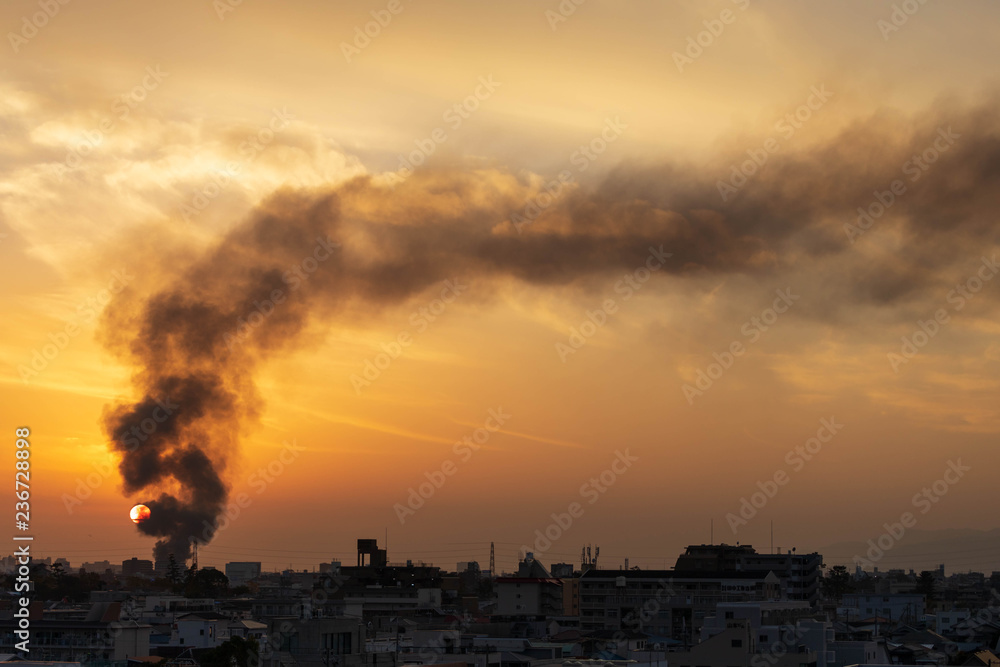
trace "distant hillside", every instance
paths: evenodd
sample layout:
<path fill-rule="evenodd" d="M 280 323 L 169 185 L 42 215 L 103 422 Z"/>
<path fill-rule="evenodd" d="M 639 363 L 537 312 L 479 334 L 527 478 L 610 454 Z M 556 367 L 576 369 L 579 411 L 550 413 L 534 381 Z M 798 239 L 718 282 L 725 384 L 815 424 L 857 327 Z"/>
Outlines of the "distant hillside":
<path fill-rule="evenodd" d="M 957 572 L 980 571 L 989 574 L 994 571 L 1000 571 L 1000 528 L 987 531 L 968 529 L 952 529 L 930 530 L 908 529 L 903 536 L 874 563 L 881 571 L 898 568 L 920 570 L 936 569 L 942 563 L 948 575 Z M 853 569 L 855 555 L 868 559 L 869 544 L 867 540 L 856 542 L 840 542 L 818 549 L 828 566 L 844 564 Z"/>

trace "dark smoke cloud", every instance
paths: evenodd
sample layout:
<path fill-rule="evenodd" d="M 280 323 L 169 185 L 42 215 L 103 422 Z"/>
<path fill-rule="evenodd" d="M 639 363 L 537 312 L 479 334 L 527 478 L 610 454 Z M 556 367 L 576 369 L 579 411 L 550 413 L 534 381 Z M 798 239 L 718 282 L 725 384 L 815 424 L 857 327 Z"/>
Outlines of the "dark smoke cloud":
<path fill-rule="evenodd" d="M 961 258 L 997 241 L 995 212 L 1000 208 L 1000 124 L 993 101 L 975 109 L 942 107 L 915 119 L 882 113 L 854 124 L 825 145 L 778 153 L 730 199 L 723 203 L 717 186 L 759 141 L 740 147 L 710 166 L 620 167 L 596 187 L 569 192 L 519 232 L 508 220 L 541 191 L 500 170 L 426 170 L 391 189 L 365 176 L 329 191 L 285 191 L 275 194 L 205 254 L 168 279 L 162 288 L 139 300 L 131 294 L 111 305 L 104 316 L 105 341 L 135 367 L 134 384 L 142 399 L 107 411 L 104 427 L 120 456 L 125 493 L 156 493 L 150 518 L 139 530 L 158 538 L 155 555 L 189 556 L 190 536 L 210 540 L 211 526 L 227 500 L 226 467 L 243 430 L 259 411 L 253 376 L 259 363 L 294 344 L 312 317 L 322 322 L 351 306 L 351 317 L 400 303 L 449 278 L 496 280 L 513 279 L 544 285 L 569 285 L 642 267 L 652 247 L 673 254 L 660 273 L 669 275 L 712 274 L 781 275 L 832 261 L 836 273 L 817 276 L 833 302 L 891 304 L 913 297 Z M 894 205 L 879 224 L 900 223 L 908 254 L 875 265 L 848 242 L 843 226 L 901 175 L 902 164 L 933 143 L 940 127 L 951 127 L 961 138 Z M 156 406 L 165 401 L 178 406 L 149 433 L 135 427 L 156 418 Z M 260 305 L 278 291 L 285 297 L 270 310 Z M 246 326 L 254 312 L 262 312 L 255 326 Z"/>

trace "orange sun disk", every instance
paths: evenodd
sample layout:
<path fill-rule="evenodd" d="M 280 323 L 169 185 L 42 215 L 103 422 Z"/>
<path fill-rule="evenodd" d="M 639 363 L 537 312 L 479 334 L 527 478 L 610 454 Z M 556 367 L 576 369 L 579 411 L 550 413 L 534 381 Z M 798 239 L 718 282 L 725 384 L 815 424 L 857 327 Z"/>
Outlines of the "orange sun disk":
<path fill-rule="evenodd" d="M 146 505 L 140 504 L 131 508 L 130 513 L 130 517 L 133 522 L 137 524 L 141 523 L 150 518 L 151 512 L 149 508 Z"/>

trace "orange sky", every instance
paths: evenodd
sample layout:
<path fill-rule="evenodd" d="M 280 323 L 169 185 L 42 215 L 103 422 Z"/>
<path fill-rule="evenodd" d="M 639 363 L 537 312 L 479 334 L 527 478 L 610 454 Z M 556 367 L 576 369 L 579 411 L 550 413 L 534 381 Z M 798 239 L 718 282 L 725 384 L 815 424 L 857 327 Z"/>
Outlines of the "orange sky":
<path fill-rule="evenodd" d="M 301 289 L 317 302 L 300 333 L 253 365 L 260 414 L 242 422 L 239 451 L 226 458 L 230 497 L 251 500 L 203 552 L 202 561 L 263 560 L 268 567 L 303 567 L 351 555 L 355 538 L 389 536 L 390 560 L 423 559 L 444 566 L 487 556 L 494 540 L 502 568 L 575 501 L 585 510 L 543 554 L 543 562 L 578 559 L 581 544 L 600 544 L 604 564 L 670 565 L 683 545 L 717 539 L 766 547 L 772 519 L 778 545 L 806 549 L 876 537 L 957 459 L 972 469 L 919 520 L 918 529 L 998 527 L 986 507 L 995 504 L 1000 281 L 985 280 L 973 296 L 955 295 L 996 251 L 998 8 L 994 2 L 928 3 L 891 31 L 893 3 L 622 2 L 588 0 L 563 17 L 557 2 L 245 2 L 218 15 L 226 0 L 187 0 L 160 5 L 108 1 L 72 2 L 43 18 L 39 3 L 16 0 L 0 7 L 7 40 L 0 69 L 0 270 L 6 283 L 0 397 L 13 451 L 14 427 L 32 428 L 32 526 L 40 553 L 85 560 L 149 555 L 154 539 L 135 533 L 127 509 L 157 492 L 125 493 L 100 420 L 110 405 L 139 398 L 130 379 L 143 373 L 106 340 L 131 341 L 134 321 L 107 317 L 108 303 L 127 309 L 176 282 L 282 188 L 338 196 L 343 249 L 358 268 L 412 256 L 438 261 L 430 279 L 397 298 L 340 293 L 328 307 L 323 265 Z M 735 535 L 726 518 L 779 470 L 790 480 Z M 450 461 L 453 474 L 403 523 L 397 505 Z M 915 356 L 901 363 L 889 356 L 941 309 L 948 318 Z M 844 230 L 897 179 L 902 186 L 892 206 L 863 233 Z M 799 469 L 792 454 L 832 417 L 845 426 Z M 580 490 L 627 450 L 639 460 L 596 496 Z M 519 231 L 513 223 L 561 172 L 569 174 L 552 204 Z M 744 352 L 699 396 L 686 389 L 736 342 Z M 511 417 L 475 451 L 455 447 L 500 408 Z M 354 382 L 401 333 L 411 342 L 369 384 Z M 750 155 L 768 158 L 724 201 L 718 188 Z M 610 300 L 614 303 L 578 350 L 571 335 Z M 673 255 L 642 281 L 650 243 Z M 937 143 L 934 165 L 908 164 L 951 128 L 958 138 Z M 432 146 L 414 175 L 400 171 L 400 156 Z M 445 276 L 465 287 L 450 303 L 438 302 Z M 380 18 L 386 23 L 366 46 L 354 30 Z M 229 273 L 202 266 L 207 291 Z M 777 315 L 776 289 L 799 297 Z M 601 148 L 592 160 L 578 150 L 587 144 Z M 281 472 L 262 484 L 268 463 Z"/>

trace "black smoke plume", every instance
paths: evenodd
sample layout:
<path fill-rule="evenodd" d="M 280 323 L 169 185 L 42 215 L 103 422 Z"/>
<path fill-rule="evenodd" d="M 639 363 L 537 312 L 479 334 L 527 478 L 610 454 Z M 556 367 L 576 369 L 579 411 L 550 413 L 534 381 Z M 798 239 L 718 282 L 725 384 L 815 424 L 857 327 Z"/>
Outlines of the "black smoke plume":
<path fill-rule="evenodd" d="M 910 297 L 960 258 L 997 239 L 995 212 L 1000 201 L 1000 133 L 994 103 L 971 109 L 943 108 L 913 119 L 882 113 L 854 124 L 827 143 L 796 152 L 789 148 L 771 156 L 767 165 L 723 201 L 719 186 L 746 157 L 746 144 L 709 166 L 620 167 L 595 188 L 567 186 L 547 198 L 542 185 L 501 170 L 426 170 L 391 188 L 365 176 L 328 191 L 278 192 L 227 234 L 216 247 L 165 279 L 163 287 L 142 298 L 129 295 L 108 307 L 103 324 L 106 342 L 132 365 L 139 400 L 107 410 L 104 427 L 120 457 L 125 493 L 158 495 L 147 502 L 153 513 L 138 529 L 158 539 L 155 556 L 189 557 L 191 537 L 207 542 L 227 498 L 226 470 L 243 430 L 252 423 L 260 404 L 253 381 L 259 363 L 294 344 L 311 318 L 324 322 L 349 309 L 352 319 L 404 301 L 447 279 L 490 281 L 515 279 L 536 284 L 566 285 L 605 275 L 612 279 L 645 265 L 652 252 L 671 253 L 658 274 L 765 274 L 812 269 L 831 301 L 883 304 Z M 895 179 L 905 178 L 902 165 L 931 146 L 946 126 L 960 135 L 879 222 L 902 236 L 908 253 L 877 264 L 850 244 L 843 228 Z M 511 214 L 528 212 L 528 222 L 512 224 Z"/>

